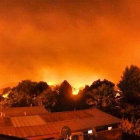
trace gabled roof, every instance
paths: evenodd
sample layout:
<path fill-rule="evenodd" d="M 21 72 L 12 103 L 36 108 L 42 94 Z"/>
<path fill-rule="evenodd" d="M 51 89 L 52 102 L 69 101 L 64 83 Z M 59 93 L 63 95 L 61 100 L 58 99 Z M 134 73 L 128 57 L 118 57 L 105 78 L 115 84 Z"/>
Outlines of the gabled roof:
<path fill-rule="evenodd" d="M 15 117 L 13 117 L 11 116 L 9 120 L 10 123 L 8 123 L 8 121 L 2 126 L 4 127 L 0 127 L 0 134 L 10 135 L 24 138 L 35 137 L 43 136 L 47 137 L 54 136 L 59 136 L 60 134 L 60 132 L 63 126 L 69 126 L 73 133 L 74 132 L 79 131 L 83 131 L 95 127 L 114 124 L 121 122 L 119 121 L 121 120 L 113 116 L 103 112 L 98 109 L 94 108 L 95 109 L 90 109 L 75 111 L 64 112 L 52 113 L 47 112 L 47 111 L 42 114 L 41 113 L 37 114 L 30 116 L 32 119 L 27 120 L 26 118 L 29 116 L 22 116 L 25 119 L 21 119 L 24 120 L 19 123 L 18 119 L 19 121 L 21 117 L 20 115 L 16 116 L 12 114 Z M 35 121 L 39 121 L 37 123 L 34 123 L 35 116 L 39 116 L 37 118 L 42 118 Z M 25 121 L 26 119 L 28 122 L 28 123 Z M 14 122 L 13 124 L 13 119 L 14 118 Z M 18 123 L 15 125 L 14 123 Z M 31 109 L 32 111 L 31 107 L 29 110 Z M 40 122 L 39 122 L 40 120 L 42 121 Z M 43 119 L 43 124 L 42 122 Z"/>

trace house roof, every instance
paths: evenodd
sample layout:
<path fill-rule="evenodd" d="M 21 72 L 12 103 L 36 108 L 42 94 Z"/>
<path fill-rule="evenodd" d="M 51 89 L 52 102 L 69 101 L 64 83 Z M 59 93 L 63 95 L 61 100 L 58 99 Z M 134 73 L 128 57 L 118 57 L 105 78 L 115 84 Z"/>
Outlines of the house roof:
<path fill-rule="evenodd" d="M 75 111 L 64 112 L 52 113 L 47 112 L 47 111 L 41 114 L 41 109 L 40 112 L 37 114 L 35 114 L 35 113 L 30 116 L 18 116 L 13 115 L 7 119 L 8 118 L 4 118 L 3 121 L 1 117 L 0 122 L 0 134 L 3 134 L 15 136 L 25 138 L 44 136 L 46 137 L 55 136 L 59 136 L 60 134 L 60 132 L 63 126 L 69 126 L 73 133 L 74 132 L 79 131 L 83 131 L 87 129 L 92 129 L 90 128 L 101 126 L 115 124 L 120 122 L 120 119 L 117 118 L 94 108 L 95 109 L 90 109 Z M 27 117 L 31 118 L 29 119 L 27 119 Z M 22 117 L 22 122 L 21 120 L 20 122 L 21 118 Z M 32 110 L 31 108 L 28 110 Z M 34 122 L 38 121 L 37 122 L 37 123 Z"/>
<path fill-rule="evenodd" d="M 31 116 L 31 115 L 35 115 L 46 114 L 48 111 L 42 106 L 37 106 L 33 107 L 15 107 L 3 109 L 0 109 L 0 112 L 6 113 L 5 114 L 7 117 L 24 116 L 26 111 L 26 115 Z"/>

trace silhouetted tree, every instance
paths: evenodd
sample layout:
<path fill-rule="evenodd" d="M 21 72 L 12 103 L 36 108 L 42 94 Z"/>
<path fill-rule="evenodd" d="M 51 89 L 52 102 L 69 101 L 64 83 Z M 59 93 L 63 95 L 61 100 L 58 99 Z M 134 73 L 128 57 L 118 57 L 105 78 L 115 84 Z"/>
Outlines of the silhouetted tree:
<path fill-rule="evenodd" d="M 0 102 L 4 100 L 3 96 L 0 94 Z"/>
<path fill-rule="evenodd" d="M 34 92 L 35 96 L 41 95 L 40 94 L 44 91 L 46 91 L 49 87 L 49 85 L 45 82 L 41 81 L 35 85 Z"/>
<path fill-rule="evenodd" d="M 126 67 L 125 71 L 124 71 L 120 81 L 118 84 L 118 86 L 123 93 L 124 97 L 127 101 L 133 103 L 131 102 L 136 103 L 136 102 L 139 103 L 140 99 L 140 69 L 136 66 L 131 65 L 130 67 Z"/>
<path fill-rule="evenodd" d="M 2 90 L 2 95 L 5 94 L 9 93 L 11 91 L 11 87 L 7 87 Z"/>
<path fill-rule="evenodd" d="M 70 98 L 72 95 L 72 88 L 70 84 L 65 80 L 61 83 L 61 84 L 59 88 L 59 92 L 60 96 L 61 96 L 65 98 Z"/>
<path fill-rule="evenodd" d="M 87 98 L 90 102 L 90 105 L 92 100 L 94 106 L 95 105 L 96 105 L 104 107 L 109 106 L 111 106 L 113 104 L 114 100 L 114 88 L 115 84 L 107 80 L 106 79 L 102 81 L 100 79 L 95 81 L 94 81 L 91 86 L 86 86 L 84 90 L 83 89 L 84 98 L 87 102 Z"/>
<path fill-rule="evenodd" d="M 65 82 L 64 80 L 58 89 L 58 86 L 56 91 L 57 93 L 57 103 L 55 107 L 56 107 L 55 110 L 58 111 L 71 110 L 73 107 L 72 92 L 72 88 L 70 84 L 65 80 Z"/>
<path fill-rule="evenodd" d="M 11 90 L 7 99 L 6 98 L 6 103 L 10 105 L 8 106 L 24 106 L 37 105 L 37 101 L 36 100 L 39 95 L 43 93 L 42 92 L 48 89 L 49 87 L 46 82 L 39 82 L 39 83 L 28 80 L 25 80 L 21 82 Z"/>
<path fill-rule="evenodd" d="M 35 104 L 38 105 L 42 105 L 46 107 L 46 109 L 51 110 L 51 112 L 56 104 L 57 100 L 56 101 L 57 97 L 57 94 L 54 90 L 53 92 L 51 88 L 48 88 L 42 92 L 39 96 L 35 97 Z"/>

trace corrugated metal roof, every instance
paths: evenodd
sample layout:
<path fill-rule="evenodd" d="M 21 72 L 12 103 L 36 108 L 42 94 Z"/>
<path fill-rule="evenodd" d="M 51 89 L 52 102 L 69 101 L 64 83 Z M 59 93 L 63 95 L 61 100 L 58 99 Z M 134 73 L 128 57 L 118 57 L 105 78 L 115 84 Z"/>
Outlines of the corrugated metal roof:
<path fill-rule="evenodd" d="M 31 115 L 36 115 L 45 114 L 49 112 L 42 106 L 36 106 L 34 107 L 16 107 L 4 109 L 0 109 L 0 112 L 6 113 L 4 114 L 8 117 L 12 117 L 16 116 L 14 117 L 20 116 L 24 116 L 26 111 L 26 115 L 30 116 Z"/>
<path fill-rule="evenodd" d="M 30 126 L 41 125 L 45 125 L 46 123 L 47 122 L 43 119 L 41 119 L 43 118 L 38 115 L 33 115 L 35 116 L 23 116 L 15 117 L 11 117 L 11 121 L 14 127 L 19 127 Z"/>
<path fill-rule="evenodd" d="M 73 111 L 67 112 L 51 113 L 47 112 L 46 114 L 38 115 L 46 122 L 43 124 L 38 124 L 32 125 L 32 123 L 27 123 L 31 125 L 19 125 L 17 128 L 17 125 L 12 125 L 10 126 L 6 125 L 2 127 L 0 127 L 0 133 L 3 134 L 26 138 L 40 136 L 50 137 L 50 135 L 60 135 L 60 132 L 63 126 L 69 126 L 73 132 L 83 130 L 90 129 L 94 127 L 101 126 L 118 123 L 120 122 L 120 119 L 119 119 L 101 111 L 97 109 L 86 109 L 88 110 Z M 20 123 L 22 124 L 26 124 L 24 121 Z M 41 120 L 35 120 L 39 122 Z M 13 119 L 11 116 L 11 120 Z M 31 121 L 30 118 L 29 121 Z M 14 117 L 17 118 L 19 117 Z"/>

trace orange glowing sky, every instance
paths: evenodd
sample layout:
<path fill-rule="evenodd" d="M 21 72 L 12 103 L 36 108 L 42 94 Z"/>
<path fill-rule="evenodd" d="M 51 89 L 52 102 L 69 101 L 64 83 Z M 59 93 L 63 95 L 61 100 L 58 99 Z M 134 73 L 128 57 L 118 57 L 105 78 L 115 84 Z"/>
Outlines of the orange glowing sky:
<path fill-rule="evenodd" d="M 140 45 L 140 4 L 139 0 L 0 0 L 0 88 L 5 86 L 12 85 L 24 79 L 29 79 L 38 81 L 40 80 L 44 80 L 50 84 L 54 84 L 59 83 L 66 79 L 75 87 L 82 86 L 86 84 L 90 84 L 95 80 L 99 78 L 103 79 L 106 78 L 114 82 L 118 82 L 123 71 L 126 66 L 132 64 L 140 66 L 140 55 L 139 51 Z"/>

